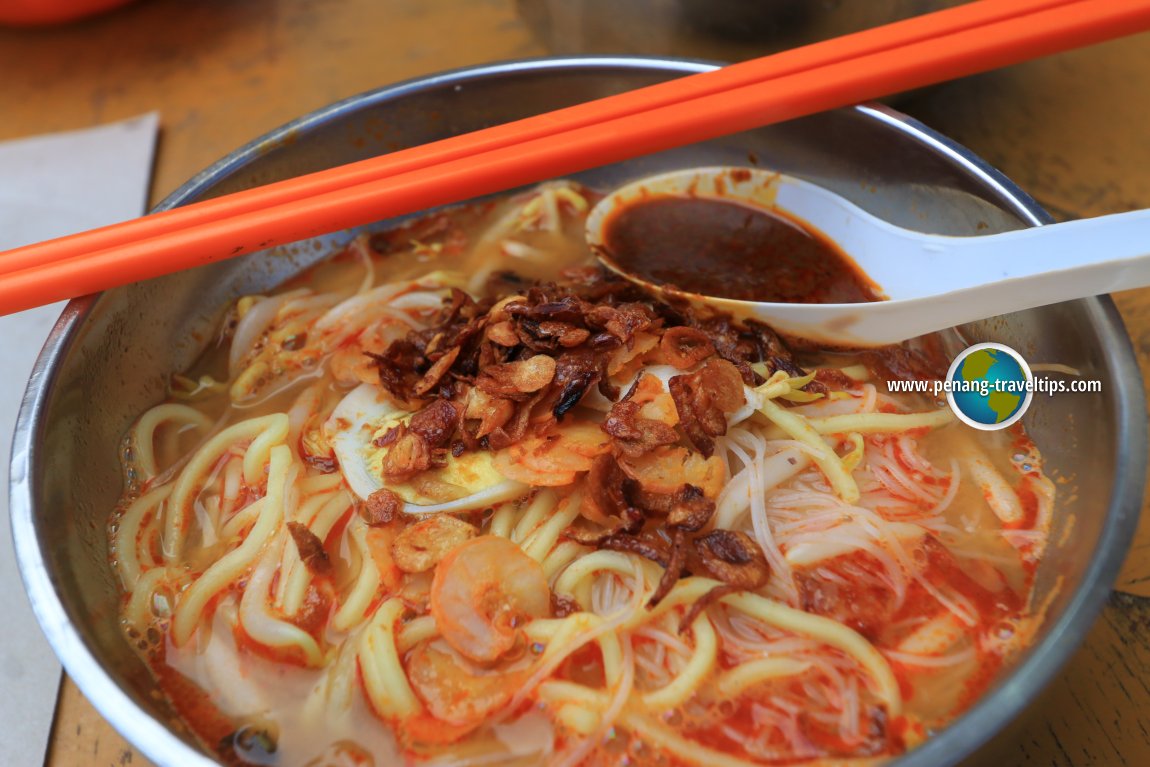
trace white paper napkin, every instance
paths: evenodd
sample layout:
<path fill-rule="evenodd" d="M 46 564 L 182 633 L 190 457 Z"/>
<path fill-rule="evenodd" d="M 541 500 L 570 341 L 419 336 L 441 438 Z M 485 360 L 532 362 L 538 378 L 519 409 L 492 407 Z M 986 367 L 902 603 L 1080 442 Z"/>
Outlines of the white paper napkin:
<path fill-rule="evenodd" d="M 0 142 L 0 251 L 136 217 L 145 211 L 159 115 L 152 113 L 131 119 L 90 129 Z M 35 359 L 61 311 L 62 303 L 0 318 L 0 463 L 5 481 L 0 491 L 0 614 L 3 618 L 0 647 L 0 762 L 9 767 L 43 766 L 59 686 L 60 668 L 28 605 L 15 563 L 9 523 L 7 482 L 11 441 L 21 398 Z"/>

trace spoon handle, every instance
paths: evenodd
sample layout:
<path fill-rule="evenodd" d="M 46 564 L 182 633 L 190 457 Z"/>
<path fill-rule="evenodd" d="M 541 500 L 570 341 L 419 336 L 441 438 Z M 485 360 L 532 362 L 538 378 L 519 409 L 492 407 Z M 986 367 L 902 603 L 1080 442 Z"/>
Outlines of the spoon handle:
<path fill-rule="evenodd" d="M 983 236 L 957 237 L 913 233 L 882 223 L 869 225 L 860 241 L 878 253 L 884 251 L 898 256 L 863 261 L 878 267 L 871 273 L 894 300 L 864 305 L 818 306 L 763 305 L 758 316 L 794 334 L 816 336 L 827 342 L 863 345 L 890 343 L 980 319 L 1119 290 L 1150 286 L 1150 210 L 1143 210 Z"/>
<path fill-rule="evenodd" d="M 1003 295 L 1016 295 L 1019 304 L 1003 311 L 1039 305 L 1150 285 L 1150 210 L 1140 210 L 980 237 L 964 238 L 928 238 L 923 245 L 929 247 L 929 241 L 946 241 L 941 249 L 930 253 L 929 261 L 944 258 L 949 261 L 947 292 L 978 286 L 987 287 L 1000 283 L 1012 289 Z"/>

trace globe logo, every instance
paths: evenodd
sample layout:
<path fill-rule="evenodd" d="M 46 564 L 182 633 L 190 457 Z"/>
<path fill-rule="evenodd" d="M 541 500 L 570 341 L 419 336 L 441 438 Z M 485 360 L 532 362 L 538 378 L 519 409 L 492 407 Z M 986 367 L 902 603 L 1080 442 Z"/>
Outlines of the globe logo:
<path fill-rule="evenodd" d="M 1005 428 L 1015 423 L 1023 417 L 1033 398 L 1032 374 L 1026 362 L 1016 351 L 1005 345 L 996 343 L 982 343 L 967 348 L 954 359 L 947 373 L 946 389 L 948 402 L 958 418 L 975 429 L 994 430 Z"/>

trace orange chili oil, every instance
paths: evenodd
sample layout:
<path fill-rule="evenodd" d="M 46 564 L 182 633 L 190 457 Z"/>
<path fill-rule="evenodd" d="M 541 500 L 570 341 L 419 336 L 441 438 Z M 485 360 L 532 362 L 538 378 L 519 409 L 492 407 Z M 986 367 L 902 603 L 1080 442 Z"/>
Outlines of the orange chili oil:
<path fill-rule="evenodd" d="M 761 208 L 729 200 L 659 194 L 620 209 L 607 221 L 605 243 L 608 254 L 621 268 L 648 281 L 692 293 L 732 299 L 794 303 L 856 303 L 880 300 L 876 286 L 832 243 L 799 223 Z"/>

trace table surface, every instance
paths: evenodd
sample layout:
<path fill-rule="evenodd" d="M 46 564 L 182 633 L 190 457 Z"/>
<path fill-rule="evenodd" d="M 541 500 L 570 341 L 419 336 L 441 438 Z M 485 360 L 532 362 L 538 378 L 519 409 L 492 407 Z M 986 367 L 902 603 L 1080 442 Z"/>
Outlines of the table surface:
<path fill-rule="evenodd" d="M 96 19 L 58 28 L 0 31 L 0 140 L 43 132 L 85 127 L 157 109 L 163 124 L 151 196 L 156 201 L 221 155 L 292 118 L 335 100 L 399 80 L 457 66 L 558 52 L 603 50 L 742 58 L 768 50 L 768 44 L 704 36 L 668 15 L 677 5 L 659 0 L 641 0 L 609 28 L 602 27 L 602 3 L 592 0 L 196 0 L 147 0 Z M 899 107 L 975 151 L 1021 185 L 1057 217 L 1084 217 L 1150 206 L 1150 36 L 1142 35 L 946 84 L 898 102 Z M 1150 762 L 1150 605 L 1150 543 L 1150 516 L 1146 515 L 1109 604 L 1082 649 L 1040 702 L 1041 714 L 1024 730 L 1008 763 L 1027 766 L 1142 765 Z M 69 680 L 63 682 L 47 763 L 52 767 L 145 765 L 149 763 L 108 726 Z M 1150 290 L 1116 294 L 1145 375 L 1150 380 Z"/>

